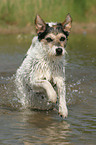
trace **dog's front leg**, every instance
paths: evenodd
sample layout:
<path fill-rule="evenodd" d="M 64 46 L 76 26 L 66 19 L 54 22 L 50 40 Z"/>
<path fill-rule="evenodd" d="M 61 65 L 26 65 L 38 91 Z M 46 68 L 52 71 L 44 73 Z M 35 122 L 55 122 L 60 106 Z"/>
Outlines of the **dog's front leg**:
<path fill-rule="evenodd" d="M 54 83 L 55 82 L 56 83 L 58 92 L 59 100 L 59 112 L 60 116 L 64 117 L 63 118 L 67 117 L 68 113 L 67 107 L 66 104 L 66 97 L 65 99 L 66 94 L 65 83 L 63 78 L 61 77 L 55 77 Z"/>
<path fill-rule="evenodd" d="M 35 81 L 34 85 L 33 83 L 33 88 L 34 90 L 37 89 L 39 90 L 40 88 L 45 90 L 49 100 L 50 101 L 53 103 L 56 103 L 57 99 L 57 95 L 54 89 L 49 81 L 45 80 L 37 80 L 39 81 Z"/>

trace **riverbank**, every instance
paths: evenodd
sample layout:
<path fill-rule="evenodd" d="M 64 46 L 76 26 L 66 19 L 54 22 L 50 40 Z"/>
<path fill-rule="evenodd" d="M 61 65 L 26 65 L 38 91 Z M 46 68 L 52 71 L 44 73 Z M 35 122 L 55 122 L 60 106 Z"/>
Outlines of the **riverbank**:
<path fill-rule="evenodd" d="M 4 35 L 9 34 L 31 34 L 35 35 L 36 34 L 35 29 L 35 27 L 30 25 L 30 24 L 24 27 L 19 27 L 15 25 L 7 25 L 4 27 L 0 26 L 0 34 L 6 34 Z M 74 22 L 72 26 L 72 33 L 96 33 L 96 23 L 87 23 L 89 24 L 85 23 L 76 23 Z"/>

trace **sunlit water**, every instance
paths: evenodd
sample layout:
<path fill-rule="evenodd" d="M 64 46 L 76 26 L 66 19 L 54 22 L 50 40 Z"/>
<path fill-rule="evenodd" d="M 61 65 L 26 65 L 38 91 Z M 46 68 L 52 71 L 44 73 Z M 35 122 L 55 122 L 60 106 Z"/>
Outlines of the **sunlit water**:
<path fill-rule="evenodd" d="M 64 120 L 58 116 L 57 110 L 43 111 L 34 111 L 29 109 L 23 110 L 15 94 L 14 77 L 16 70 L 22 62 L 24 56 L 31 43 L 32 36 L 20 35 L 16 36 L 12 35 L 0 36 L 0 144 L 3 145 L 67 145 L 96 145 L 96 36 L 87 34 L 85 35 L 81 35 L 71 34 L 68 44 L 67 49 L 68 53 L 66 57 L 67 62 L 66 71 L 66 76 L 67 98 L 67 102 L 68 106 L 69 114 L 68 118 Z"/>

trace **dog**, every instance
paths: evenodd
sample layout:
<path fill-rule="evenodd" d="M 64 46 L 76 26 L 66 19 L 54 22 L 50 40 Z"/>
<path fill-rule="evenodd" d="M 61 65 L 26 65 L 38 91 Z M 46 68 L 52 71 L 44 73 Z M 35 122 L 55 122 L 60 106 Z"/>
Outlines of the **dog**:
<path fill-rule="evenodd" d="M 31 106 L 36 109 L 49 109 L 53 106 L 52 105 L 57 103 L 58 105 L 58 112 L 63 118 L 67 117 L 68 113 L 68 111 L 66 103 L 66 98 L 65 73 L 65 63 L 66 65 L 65 58 L 66 50 L 65 50 L 69 34 L 71 30 L 72 24 L 72 19 L 70 15 L 71 14 L 68 14 L 65 19 L 66 20 L 62 23 L 52 23 L 54 22 L 49 23 L 45 23 L 43 19 L 38 15 L 36 16 L 35 21 L 35 25 L 37 33 L 37 34 L 38 35 L 33 38 L 32 43 L 21 65 L 17 70 L 15 79 L 17 96 L 18 96 L 23 105 L 27 106 L 31 101 Z"/>

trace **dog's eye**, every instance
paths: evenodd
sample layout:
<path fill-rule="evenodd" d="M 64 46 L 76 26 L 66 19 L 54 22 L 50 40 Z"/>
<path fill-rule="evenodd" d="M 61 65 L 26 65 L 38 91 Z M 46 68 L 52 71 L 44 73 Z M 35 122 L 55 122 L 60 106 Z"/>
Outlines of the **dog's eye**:
<path fill-rule="evenodd" d="M 65 37 L 62 37 L 61 36 L 60 41 L 64 41 L 65 39 Z"/>
<path fill-rule="evenodd" d="M 52 42 L 54 40 L 49 37 L 45 39 L 48 41 L 46 42 Z"/>

